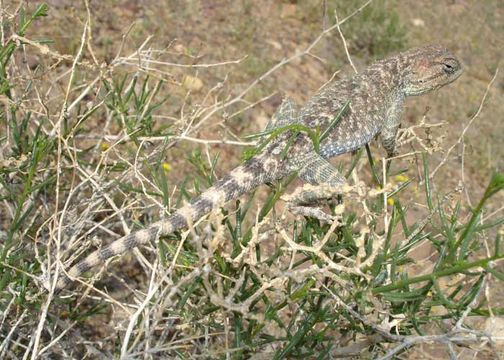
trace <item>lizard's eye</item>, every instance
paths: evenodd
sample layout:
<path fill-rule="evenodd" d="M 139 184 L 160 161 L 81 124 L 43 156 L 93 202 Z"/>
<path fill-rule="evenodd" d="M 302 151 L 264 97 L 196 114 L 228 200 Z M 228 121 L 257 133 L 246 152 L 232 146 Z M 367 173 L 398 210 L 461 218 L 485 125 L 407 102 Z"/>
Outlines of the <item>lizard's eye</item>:
<path fill-rule="evenodd" d="M 447 63 L 444 63 L 443 66 L 443 70 L 448 73 L 454 72 L 453 71 L 453 66 Z"/>
<path fill-rule="evenodd" d="M 457 62 L 453 61 L 446 61 L 442 63 L 442 65 L 443 71 L 447 74 L 452 74 L 456 71 L 459 66 Z"/>

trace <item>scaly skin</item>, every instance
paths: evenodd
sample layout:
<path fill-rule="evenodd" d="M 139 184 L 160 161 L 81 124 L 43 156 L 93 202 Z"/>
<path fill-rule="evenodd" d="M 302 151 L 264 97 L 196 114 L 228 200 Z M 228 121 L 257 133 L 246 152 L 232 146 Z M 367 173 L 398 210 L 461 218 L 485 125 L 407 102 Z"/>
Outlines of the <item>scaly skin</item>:
<path fill-rule="evenodd" d="M 288 149 L 288 156 L 280 156 L 291 133 L 287 132 L 281 135 L 258 154 L 232 171 L 199 196 L 167 218 L 153 224 L 147 228 L 128 235 L 92 253 L 68 271 L 69 278 L 63 274 L 58 280 L 55 291 L 59 292 L 70 284 L 72 279 L 101 264 L 111 257 L 186 227 L 214 209 L 262 184 L 282 178 L 296 171 L 301 179 L 313 185 L 338 186 L 345 180 L 326 159 L 358 149 L 380 134 L 383 145 L 389 155 L 394 154 L 396 134 L 400 124 L 400 117 L 404 100 L 407 96 L 420 95 L 439 88 L 454 81 L 462 72 L 462 67 L 456 57 L 443 47 L 431 45 L 409 50 L 387 59 L 376 62 L 361 73 L 350 78 L 331 82 L 316 94 L 300 109 L 289 99 L 284 101 L 267 128 L 281 127 L 290 124 L 299 123 L 312 128 L 325 129 L 348 101 L 349 105 L 338 123 L 320 145 L 320 153 L 315 152 L 311 140 L 301 132 Z M 301 195 L 300 202 L 307 201 Z"/>

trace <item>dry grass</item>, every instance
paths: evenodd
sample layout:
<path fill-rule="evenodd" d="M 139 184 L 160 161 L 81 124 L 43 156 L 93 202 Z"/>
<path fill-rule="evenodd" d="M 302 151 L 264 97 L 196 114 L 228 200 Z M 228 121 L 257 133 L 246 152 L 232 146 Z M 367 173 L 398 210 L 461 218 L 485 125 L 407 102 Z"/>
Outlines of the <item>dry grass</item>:
<path fill-rule="evenodd" d="M 499 73 L 502 7 L 498 1 L 444 4 L 374 1 L 270 2 L 124 1 L 112 8 L 109 2 L 72 4 L 53 0 L 47 17 L 38 17 L 23 31 L 23 26 L 38 7 L 24 2 L 1 2 L 2 44 L 0 163 L 0 358 L 239 358 L 352 357 L 404 358 L 447 355 L 453 358 L 494 358 L 502 349 L 502 219 L 502 177 L 490 175 L 502 167 L 503 105 L 502 69 Z M 277 200 L 285 190 L 284 184 L 273 185 L 209 215 L 188 229 L 125 256 L 71 292 L 55 297 L 50 290 L 56 276 L 88 251 L 166 216 L 240 162 L 240 153 L 252 143 L 243 137 L 262 129 L 284 92 L 303 102 L 327 80 L 361 68 L 381 53 L 439 40 L 466 61 L 465 77 L 436 94 L 410 101 L 401 142 L 401 156 L 394 160 L 392 176 L 383 176 L 379 148 L 337 160 L 349 174 L 351 187 L 342 205 L 331 209 L 336 221 L 328 226 L 311 219 L 294 219 Z M 333 10 L 337 10 L 341 27 L 334 25 Z"/>

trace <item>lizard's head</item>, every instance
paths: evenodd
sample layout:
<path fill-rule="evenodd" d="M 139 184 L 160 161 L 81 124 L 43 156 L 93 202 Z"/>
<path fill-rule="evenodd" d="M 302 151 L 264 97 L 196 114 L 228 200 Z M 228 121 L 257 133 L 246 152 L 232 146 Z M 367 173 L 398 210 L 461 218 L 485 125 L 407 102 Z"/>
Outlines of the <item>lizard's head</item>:
<path fill-rule="evenodd" d="M 403 53 L 400 55 L 402 62 L 405 66 L 403 83 L 404 87 L 405 95 L 419 95 L 439 88 L 456 80 L 462 74 L 462 67 L 460 62 L 453 54 L 443 47 L 438 45 L 431 45 L 413 49 Z"/>

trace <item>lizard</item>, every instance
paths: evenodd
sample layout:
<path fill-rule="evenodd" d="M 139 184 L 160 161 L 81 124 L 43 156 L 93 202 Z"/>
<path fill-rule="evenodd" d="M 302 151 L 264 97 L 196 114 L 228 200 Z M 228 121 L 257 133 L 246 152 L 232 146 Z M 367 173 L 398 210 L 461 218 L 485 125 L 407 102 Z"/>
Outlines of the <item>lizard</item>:
<path fill-rule="evenodd" d="M 312 141 L 306 133 L 289 130 L 280 134 L 251 158 L 231 171 L 198 196 L 166 218 L 121 238 L 93 252 L 61 275 L 55 286 L 55 294 L 69 286 L 75 278 L 104 263 L 107 259 L 189 226 L 197 220 L 231 200 L 235 199 L 262 184 L 281 179 L 296 171 L 301 180 L 314 186 L 322 186 L 336 189 L 345 183 L 345 178 L 327 160 L 335 156 L 354 151 L 364 146 L 379 135 L 388 157 L 395 155 L 396 135 L 401 123 L 401 115 L 406 97 L 424 94 L 437 89 L 456 80 L 463 72 L 461 63 L 453 53 L 439 45 L 427 45 L 405 51 L 374 63 L 361 72 L 350 77 L 331 81 L 323 87 L 300 108 L 289 98 L 284 99 L 267 126 L 267 130 L 294 124 L 300 124 L 311 129 L 327 129 L 336 115 L 345 107 L 338 122 L 329 132 L 316 151 Z M 294 201 L 300 203 L 317 202 L 317 192 L 310 191 L 304 194 L 302 190 Z"/>

